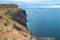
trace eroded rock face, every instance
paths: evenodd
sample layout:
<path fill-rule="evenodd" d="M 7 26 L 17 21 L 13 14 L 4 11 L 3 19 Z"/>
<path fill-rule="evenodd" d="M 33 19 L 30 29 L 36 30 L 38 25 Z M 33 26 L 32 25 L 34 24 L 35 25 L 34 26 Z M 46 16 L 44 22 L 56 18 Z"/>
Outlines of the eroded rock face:
<path fill-rule="evenodd" d="M 26 14 L 25 10 L 19 9 L 17 5 L 11 4 L 0 4 L 0 40 L 36 40 L 35 37 L 33 37 L 27 29 L 26 24 Z"/>

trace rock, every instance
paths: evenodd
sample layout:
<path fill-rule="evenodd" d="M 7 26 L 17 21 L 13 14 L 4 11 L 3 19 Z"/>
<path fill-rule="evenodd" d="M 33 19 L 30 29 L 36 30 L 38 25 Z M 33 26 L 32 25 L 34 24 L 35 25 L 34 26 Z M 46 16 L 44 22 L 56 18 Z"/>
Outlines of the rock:
<path fill-rule="evenodd" d="M 20 9 L 17 5 L 13 4 L 0 4 L 0 40 L 35 40 L 37 39 L 33 36 L 31 34 L 27 29 L 26 22 L 26 15 L 27 17 L 25 10 Z"/>
<path fill-rule="evenodd" d="M 55 40 L 55 38 L 53 37 L 39 37 L 35 39 L 39 40 Z"/>

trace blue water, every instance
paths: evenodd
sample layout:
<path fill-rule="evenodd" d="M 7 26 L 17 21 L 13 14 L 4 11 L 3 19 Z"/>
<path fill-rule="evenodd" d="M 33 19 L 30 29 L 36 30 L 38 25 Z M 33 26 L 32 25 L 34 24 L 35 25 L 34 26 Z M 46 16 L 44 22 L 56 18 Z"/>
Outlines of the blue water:
<path fill-rule="evenodd" d="M 27 20 L 27 25 L 29 30 L 34 36 L 43 37 L 55 37 L 56 40 L 60 40 L 60 8 L 33 8 L 29 9 L 25 9 L 27 14 L 27 18 L 28 22 Z"/>

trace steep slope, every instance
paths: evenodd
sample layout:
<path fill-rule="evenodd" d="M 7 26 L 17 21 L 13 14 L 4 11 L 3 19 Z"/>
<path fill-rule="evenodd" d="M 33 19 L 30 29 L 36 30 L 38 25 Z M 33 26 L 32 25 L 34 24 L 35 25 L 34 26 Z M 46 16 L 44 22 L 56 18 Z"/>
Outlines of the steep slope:
<path fill-rule="evenodd" d="M 17 5 L 13 4 L 0 4 L 0 40 L 36 40 L 35 37 L 33 37 L 27 29 L 26 24 L 26 14 L 25 10 L 23 10 L 19 8 L 18 7 Z"/>

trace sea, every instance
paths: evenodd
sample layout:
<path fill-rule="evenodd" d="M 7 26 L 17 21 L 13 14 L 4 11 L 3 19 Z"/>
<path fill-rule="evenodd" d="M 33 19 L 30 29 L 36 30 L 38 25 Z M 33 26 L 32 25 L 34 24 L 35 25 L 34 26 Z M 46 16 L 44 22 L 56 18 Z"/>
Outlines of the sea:
<path fill-rule="evenodd" d="M 57 40 L 60 40 L 60 8 L 48 7 L 42 7 L 28 6 L 21 6 L 22 9 L 26 10 L 27 18 L 27 27 L 30 32 L 35 36 L 40 37 L 53 37 Z"/>

